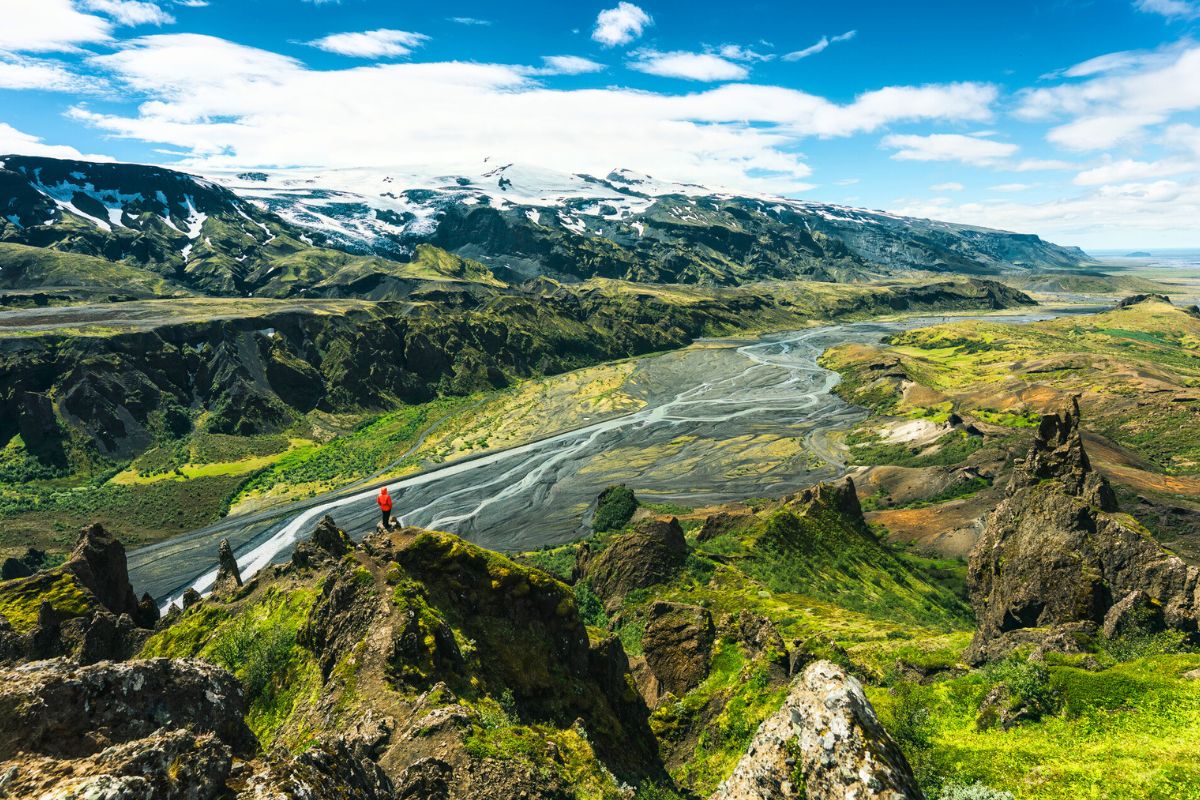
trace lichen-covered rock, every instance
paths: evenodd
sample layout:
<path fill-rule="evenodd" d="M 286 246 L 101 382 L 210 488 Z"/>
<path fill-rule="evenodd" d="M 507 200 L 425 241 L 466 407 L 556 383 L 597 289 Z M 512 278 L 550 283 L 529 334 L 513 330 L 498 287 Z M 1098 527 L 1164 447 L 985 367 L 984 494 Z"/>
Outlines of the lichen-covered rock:
<path fill-rule="evenodd" d="M 733 531 L 741 525 L 754 519 L 753 513 L 748 509 L 737 511 L 719 511 L 706 517 L 700 530 L 697 534 L 697 541 L 704 542 Z"/>
<path fill-rule="evenodd" d="M 129 581 L 124 547 L 99 524 L 82 529 L 72 555 L 62 564 L 25 577 L 0 583 L 0 601 L 10 616 L 8 628 L 0 634 L 0 663 L 70 656 L 88 663 L 103 659 L 126 658 L 135 651 L 158 619 L 158 609 L 149 597 L 137 598 Z"/>
<path fill-rule="evenodd" d="M 189 731 L 164 729 L 145 737 L 116 744 L 96 753 L 69 759 L 61 759 L 33 754 L 22 754 L 0 769 L 8 778 L 0 787 L 0 798 L 63 798 L 95 800 L 217 800 L 228 796 L 227 780 L 231 771 L 232 755 L 229 747 L 212 734 L 196 734 Z"/>
<path fill-rule="evenodd" d="M 977 633 L 965 657 L 974 664 L 1004 655 L 1018 644 L 1035 643 L 1043 631 L 1074 623 L 1100 626 L 1115 603 L 1140 591 L 1162 610 L 1164 625 L 1195 631 L 1199 571 L 1163 549 L 1134 519 L 1118 513 L 1112 490 L 1102 476 L 1092 470 L 1083 445 L 1077 401 L 1063 411 L 1043 417 L 1028 457 L 1017 465 L 1004 499 L 991 516 L 968 564 L 968 586 L 978 622 Z"/>
<path fill-rule="evenodd" d="M 762 723 L 749 747 L 730 777 L 719 786 L 709 800 L 917 800 L 923 796 L 902 753 L 881 725 L 859 682 L 830 661 L 818 661 L 809 666 L 796 680 L 781 709 Z"/>
<path fill-rule="evenodd" d="M 151 627 L 158 616 L 156 607 L 151 603 L 147 604 L 137 600 L 129 580 L 125 550 L 122 544 L 101 526 L 97 524 L 85 528 L 81 533 L 75 548 L 65 564 L 65 568 L 74 574 L 82 586 L 87 588 L 105 608 L 116 614 L 128 613 L 142 627 Z"/>
<path fill-rule="evenodd" d="M 687 546 L 683 531 L 677 520 L 672 518 L 668 521 L 654 519 L 643 521 L 631 532 L 618 537 L 597 555 L 583 557 L 582 572 L 592 588 L 604 601 L 607 608 L 614 609 L 628 592 L 667 581 L 681 569 L 687 558 Z"/>
<path fill-rule="evenodd" d="M 736 622 L 736 635 L 751 658 L 766 658 L 774 677 L 786 678 L 789 673 L 789 653 L 781 634 L 771 621 L 766 617 L 748 609 L 743 609 L 738 616 Z"/>
<path fill-rule="evenodd" d="M 219 595 L 235 591 L 243 585 L 237 561 L 230 544 L 227 539 L 222 539 L 219 544 L 218 553 L 218 570 L 213 587 L 213 593 Z"/>
<path fill-rule="evenodd" d="M 315 528 L 310 539 L 299 544 L 293 552 L 292 562 L 298 566 L 312 566 L 323 561 L 340 558 L 356 547 L 353 541 L 347 533 L 339 528 L 331 516 L 325 514 Z"/>
<path fill-rule="evenodd" d="M 1108 610 L 1103 621 L 1102 632 L 1107 638 L 1115 638 L 1119 636 L 1153 634 L 1165 629 L 1165 621 L 1161 605 L 1140 589 L 1130 592 Z"/>
<path fill-rule="evenodd" d="M 697 606 L 658 601 L 647 609 L 646 625 L 642 645 L 646 661 L 662 692 L 681 697 L 705 679 L 715 637 L 715 630 L 710 612 Z"/>
<path fill-rule="evenodd" d="M 392 800 L 396 795 L 391 781 L 378 765 L 372 761 L 357 757 L 340 737 L 329 736 L 294 756 L 284 751 L 270 753 L 269 757 L 258 763 L 258 768 L 250 777 L 238 796 L 247 800 L 294 800 L 298 798 L 364 800 Z"/>
<path fill-rule="evenodd" d="M 213 733 L 238 754 L 249 755 L 256 745 L 243 719 L 244 703 L 241 685 L 226 670 L 198 661 L 154 659 L 118 663 L 107 662 L 81 667 L 63 659 L 30 663 L 13 669 L 0 670 L 0 760 L 12 757 L 17 751 L 69 758 L 92 753 L 122 742 L 149 736 L 162 728 L 186 728 L 197 733 Z"/>

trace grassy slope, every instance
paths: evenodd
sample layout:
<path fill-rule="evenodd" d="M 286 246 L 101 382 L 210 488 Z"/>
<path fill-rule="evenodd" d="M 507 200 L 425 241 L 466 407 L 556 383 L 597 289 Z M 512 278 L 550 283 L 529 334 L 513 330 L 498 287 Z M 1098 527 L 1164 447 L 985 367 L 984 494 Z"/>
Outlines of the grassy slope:
<path fill-rule="evenodd" d="M 929 637 L 919 633 L 909 638 L 865 643 L 848 648 L 854 661 L 872 666 L 879 680 L 868 691 L 892 731 L 897 732 L 932 796 L 941 785 L 981 783 L 1008 791 L 1021 800 L 1066 800 L 1070 798 L 1200 798 L 1200 766 L 1193 757 L 1200 742 L 1200 682 L 1182 677 L 1200 666 L 1200 654 L 1170 652 L 1172 643 L 1137 642 L 1119 649 L 1101 642 L 1101 672 L 1079 669 L 1077 658 L 1052 660 L 1034 683 L 1048 699 L 1050 710 L 1041 721 L 1023 723 L 1011 730 L 979 730 L 976 719 L 983 696 L 1002 678 L 1003 668 L 968 671 L 956 666 L 967 636 Z M 989 426 L 999 441 L 1023 436 L 1037 412 L 1054 406 L 1070 393 L 1081 393 L 1086 426 L 1111 438 L 1145 460 L 1141 469 L 1126 471 L 1142 481 L 1158 475 L 1176 502 L 1195 500 L 1199 491 L 1191 486 L 1200 455 L 1196 403 L 1186 401 L 1200 384 L 1200 321 L 1182 310 L 1156 302 L 1100 314 L 1014 327 L 978 319 L 901 333 L 885 348 L 842 347 L 827 354 L 824 364 L 843 372 L 842 393 L 886 418 L 938 417 L 952 407 Z M 917 456 L 903 445 L 882 445 L 865 435 L 853 450 L 876 463 L 912 463 Z M 879 381 L 868 366 L 895 357 L 906 373 L 936 393 L 903 393 L 897 381 Z M 922 671 L 949 669 L 942 678 L 924 686 L 907 674 L 910 666 Z M 1092 458 L 1107 469 L 1110 455 L 1096 449 Z M 864 427 L 878 426 L 876 415 Z M 1119 657 L 1104 655 L 1106 645 Z"/>
<path fill-rule="evenodd" d="M 971 620 L 961 597 L 962 570 L 949 563 L 915 559 L 881 541 L 831 510 L 778 501 L 757 501 L 757 513 L 742 519 L 730 532 L 700 543 L 692 536 L 704 515 L 676 506 L 648 506 L 651 511 L 681 514 L 692 550 L 684 570 L 669 583 L 631 593 L 610 617 L 595 603 L 590 624 L 612 627 L 631 654 L 640 654 L 646 608 L 657 599 L 697 605 L 709 609 L 718 625 L 718 636 L 705 681 L 683 697 L 665 702 L 653 713 L 652 724 L 676 781 L 705 797 L 733 769 L 761 721 L 776 710 L 788 690 L 786 679 L 771 669 L 768 657 L 750 654 L 731 633 L 741 611 L 757 613 L 772 621 L 789 647 L 848 663 L 847 650 L 895 641 L 895 636 L 939 640 L 949 636 L 961 650 L 970 636 Z M 523 558 L 568 578 L 574 562 L 574 544 L 526 554 Z M 609 532 L 586 543 L 593 550 L 601 548 L 618 532 Z M 872 660 L 855 657 L 862 675 L 875 672 Z M 588 597 L 591 592 L 582 584 L 576 587 L 577 596 Z"/>
<path fill-rule="evenodd" d="M 186 289 L 173 284 L 156 273 L 133 266 L 96 257 L 10 243 L 0 243 L 0 289 L 86 289 L 99 294 L 110 293 L 128 296 L 180 296 L 190 294 Z"/>
<path fill-rule="evenodd" d="M 883 354 L 897 357 L 909 377 L 952 400 L 955 407 L 984 422 L 1011 428 L 1028 427 L 1031 415 L 1053 407 L 1071 393 L 1080 393 L 1086 426 L 1136 453 L 1164 474 L 1185 476 L 1200 474 L 1200 393 L 1200 318 L 1164 303 L 1150 302 L 1104 313 L 1018 326 L 982 321 L 959 322 L 906 332 L 893 337 Z M 844 374 L 843 396 L 879 411 L 912 413 L 924 410 L 905 405 L 896 389 L 873 381 L 865 367 L 882 355 L 877 348 L 846 347 L 830 351 L 822 363 Z"/>

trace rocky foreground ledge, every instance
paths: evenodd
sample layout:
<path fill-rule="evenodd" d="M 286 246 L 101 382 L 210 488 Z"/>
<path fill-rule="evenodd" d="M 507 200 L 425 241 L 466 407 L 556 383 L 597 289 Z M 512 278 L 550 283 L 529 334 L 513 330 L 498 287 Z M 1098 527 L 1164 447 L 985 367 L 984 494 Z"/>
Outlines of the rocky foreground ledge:
<path fill-rule="evenodd" d="M 859 682 L 829 660 L 811 664 L 795 682 L 782 708 L 761 725 L 744 758 L 709 800 L 917 800 L 923 796 L 905 758 L 879 721 Z"/>
<path fill-rule="evenodd" d="M 17 617 L 0 623 L 0 797 L 225 800 L 229 798 L 337 798 L 369 800 L 567 800 L 581 793 L 633 800 L 637 786 L 672 786 L 649 723 L 650 709 L 619 637 L 584 624 L 572 589 L 543 572 L 446 534 L 410 528 L 376 531 L 358 545 L 327 516 L 287 563 L 267 569 L 243 583 L 233 574 L 212 594 L 155 621 L 128 588 L 122 547 L 101 529 L 87 529 L 68 564 L 0 585 L 0 606 Z M 783 709 L 765 722 L 736 771 L 714 796 L 719 800 L 918 798 L 908 766 L 880 725 L 858 682 L 826 660 L 798 674 Z M 649 647 L 664 686 L 690 678 L 662 667 L 687 662 L 689 637 L 668 636 L 680 609 L 665 603 Z M 678 524 L 673 519 L 630 533 L 676 556 L 686 550 Z M 587 566 L 620 586 L 652 579 L 642 569 L 598 559 Z M 816 489 L 807 502 L 853 495 L 848 487 Z M 123 635 L 97 638 L 109 617 Z"/>

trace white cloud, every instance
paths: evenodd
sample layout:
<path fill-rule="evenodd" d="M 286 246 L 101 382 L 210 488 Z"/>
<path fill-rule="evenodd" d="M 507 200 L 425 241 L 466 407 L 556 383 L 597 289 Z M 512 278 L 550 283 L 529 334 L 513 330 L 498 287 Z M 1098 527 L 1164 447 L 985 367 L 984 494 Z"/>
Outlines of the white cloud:
<path fill-rule="evenodd" d="M 158 26 L 175 23 L 175 18 L 160 8 L 156 3 L 139 0 L 78 0 L 78 5 L 87 10 L 102 13 L 114 20 L 118 25 L 133 26 L 148 24 Z"/>
<path fill-rule="evenodd" d="M 405 158 L 430 164 L 461 165 L 488 156 L 565 171 L 604 174 L 618 166 L 670 178 L 744 190 L 780 193 L 804 191 L 810 170 L 797 150 L 803 138 L 846 136 L 901 122 L 987 120 L 997 89 L 979 84 L 884 87 L 843 104 L 793 89 L 738 83 L 678 94 L 611 88 L 553 89 L 541 84 L 530 66 L 466 63 L 379 63 L 343 69 L 311 69 L 293 58 L 207 36 L 180 34 L 147 36 L 122 44 L 118 52 L 90 59 L 137 106 L 122 115 L 75 107 L 70 117 L 111 135 L 131 138 L 187 153 L 196 168 L 286 165 L 347 166 L 395 166 Z M 413 124 L 412 109 L 420 109 L 420 124 Z"/>
<path fill-rule="evenodd" d="M 1190 151 L 1200 158 L 1200 127 L 1187 124 L 1177 124 L 1167 128 L 1163 137 L 1163 142 L 1168 145 L 1186 151 Z"/>
<path fill-rule="evenodd" d="M 1200 183 L 1160 180 L 1152 182 L 1134 182 L 1097 187 L 1083 194 L 1037 203 L 1009 201 L 969 202 L 958 205 L 924 202 L 900 203 L 888 208 L 895 213 L 1036 234 L 1055 242 L 1090 247 L 1129 247 L 1132 242 L 1143 246 L 1174 247 L 1195 246 L 1195 220 L 1200 218 Z"/>
<path fill-rule="evenodd" d="M 44 143 L 41 138 L 22 132 L 5 123 L 0 122 L 0 154 L 25 155 L 94 161 L 113 161 L 112 157 L 96 154 L 84 154 L 73 147 L 60 145 L 49 145 Z"/>
<path fill-rule="evenodd" d="M 61 92 L 79 92 L 90 91 L 98 88 L 98 81 L 74 74 L 62 62 L 46 59 L 38 59 L 0 54 L 0 89 L 56 91 Z"/>
<path fill-rule="evenodd" d="M 838 186 L 846 186 L 858 184 L 861 180 L 858 178 L 847 178 L 834 181 L 834 184 Z"/>
<path fill-rule="evenodd" d="M 640 7 L 628 2 L 620 2 L 617 7 L 601 11 L 598 15 L 591 39 L 609 47 L 628 44 L 641 36 L 645 28 L 653 25 L 653 19 Z"/>
<path fill-rule="evenodd" d="M 671 77 L 699 81 L 724 81 L 745 79 L 749 74 L 749 70 L 744 66 L 709 53 L 671 52 L 661 52 L 650 50 L 637 53 L 635 59 L 627 64 L 632 70 L 663 77 Z"/>
<path fill-rule="evenodd" d="M 1031 158 L 1022 160 L 1010 168 L 1017 172 L 1046 171 L 1058 171 L 1075 169 L 1078 165 L 1064 160 Z"/>
<path fill-rule="evenodd" d="M 310 46 L 329 52 L 351 57 L 372 58 L 406 56 L 430 38 L 424 34 L 392 29 L 378 29 L 364 32 L 352 32 L 333 34 L 308 42 Z"/>
<path fill-rule="evenodd" d="M 207 7 L 211 4 L 206 0 L 174 0 L 174 5 L 190 8 L 202 8 Z"/>
<path fill-rule="evenodd" d="M 0 26 L 0 51 L 19 52 L 44 52 L 73 50 L 80 44 L 109 41 L 113 24 L 102 17 L 82 13 L 68 0 L 4 0 L 3 22 Z"/>
<path fill-rule="evenodd" d="M 857 30 L 851 30 L 833 37 L 823 36 L 814 44 L 806 48 L 788 53 L 783 56 L 783 60 L 788 61 L 794 61 L 803 59 L 822 52 L 832 44 L 850 40 L 856 36 Z"/>
<path fill-rule="evenodd" d="M 575 75 L 599 72 L 606 69 L 606 65 L 582 57 L 570 55 L 558 55 L 554 56 L 543 56 L 544 68 L 535 71 L 539 74 L 554 75 Z"/>
<path fill-rule="evenodd" d="M 1171 159 L 1149 162 L 1126 159 L 1108 161 L 1101 165 L 1078 173 L 1072 182 L 1077 185 L 1086 186 L 1112 184 L 1135 181 L 1143 181 L 1154 178 L 1175 176 L 1186 173 L 1200 171 L 1200 163 Z"/>
<path fill-rule="evenodd" d="M 988 190 L 1000 192 L 1011 193 L 1023 192 L 1036 187 L 1038 184 L 1030 184 L 1014 182 L 1012 183 L 1007 183 L 990 186 Z"/>
<path fill-rule="evenodd" d="M 962 183 L 956 182 L 946 182 L 933 185 L 929 187 L 932 191 L 939 192 L 958 192 L 962 191 L 966 188 Z"/>
<path fill-rule="evenodd" d="M 932 161 L 955 161 L 978 166 L 993 165 L 1015 154 L 1020 149 L 1017 145 L 974 136 L 958 134 L 934 134 L 930 135 L 888 135 L 881 141 L 884 147 L 898 150 L 891 157 L 897 160 Z"/>
<path fill-rule="evenodd" d="M 716 49 L 716 53 L 723 58 L 738 61 L 770 61 L 776 58 L 774 54 L 765 54 L 757 52 L 752 48 L 734 44 L 726 44 Z"/>
<path fill-rule="evenodd" d="M 488 26 L 492 25 L 492 21 L 478 18 L 461 16 L 449 17 L 448 20 L 462 25 L 475 26 Z"/>
<path fill-rule="evenodd" d="M 1170 18 L 1194 19 L 1200 16 L 1200 4 L 1192 0 L 1135 0 L 1135 6 L 1141 11 L 1158 14 Z"/>
<path fill-rule="evenodd" d="M 1065 148 L 1078 151 L 1105 149 L 1140 139 L 1147 127 L 1163 122 L 1167 117 L 1161 114 L 1111 113 L 1085 117 L 1051 129 L 1046 136 L 1046 140 Z"/>
<path fill-rule="evenodd" d="M 1050 120 L 1066 117 L 1070 120 L 1050 130 L 1046 139 L 1065 148 L 1083 151 L 1109 148 L 1119 144 L 1138 141 L 1145 136 L 1146 129 L 1169 120 L 1175 114 L 1200 109 L 1200 45 L 1187 40 L 1147 53 L 1118 53 L 1093 59 L 1071 69 L 1092 76 L 1087 80 L 1027 91 L 1021 94 L 1017 115 L 1026 120 Z"/>

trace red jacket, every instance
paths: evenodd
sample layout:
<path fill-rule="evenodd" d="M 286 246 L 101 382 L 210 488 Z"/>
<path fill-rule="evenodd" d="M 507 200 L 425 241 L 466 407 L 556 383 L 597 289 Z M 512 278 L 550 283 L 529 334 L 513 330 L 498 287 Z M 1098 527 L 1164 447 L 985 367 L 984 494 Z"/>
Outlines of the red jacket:
<path fill-rule="evenodd" d="M 381 489 L 377 498 L 377 502 L 381 510 L 387 512 L 391 511 L 393 506 L 392 498 L 388 493 L 386 487 Z"/>

